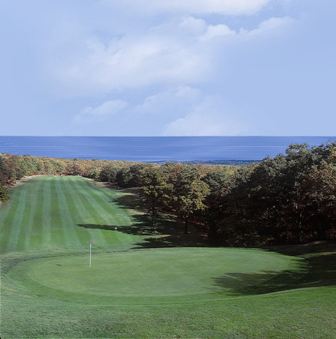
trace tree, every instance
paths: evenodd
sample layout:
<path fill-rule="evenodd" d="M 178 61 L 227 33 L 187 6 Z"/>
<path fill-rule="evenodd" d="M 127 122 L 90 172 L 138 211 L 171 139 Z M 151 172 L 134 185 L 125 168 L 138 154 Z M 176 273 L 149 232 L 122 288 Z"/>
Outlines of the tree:
<path fill-rule="evenodd" d="M 0 202 L 3 201 L 7 201 L 9 198 L 9 196 L 7 188 L 6 188 L 2 185 L 0 183 Z"/>
<path fill-rule="evenodd" d="M 118 168 L 112 165 L 106 165 L 108 166 L 104 166 L 100 172 L 99 176 L 99 180 L 103 182 L 117 183 L 116 182 L 117 180 Z"/>
<path fill-rule="evenodd" d="M 151 219 L 152 227 L 155 227 L 158 214 L 159 210 L 163 207 L 164 203 L 165 192 L 167 188 L 166 179 L 160 168 L 152 166 L 154 167 L 148 167 L 143 171 L 142 178 L 142 182 L 143 186 L 142 191 L 143 203 L 145 208 Z"/>
<path fill-rule="evenodd" d="M 8 185 L 16 181 L 16 170 L 15 157 L 7 155 L 3 155 L 1 156 L 0 157 L 0 182 L 4 185 Z"/>
<path fill-rule="evenodd" d="M 228 192 L 230 190 L 232 174 L 222 170 L 221 171 L 213 172 L 208 173 L 202 180 L 209 186 L 209 191 L 206 197 L 205 202 L 206 207 L 203 214 L 207 228 L 208 232 L 208 238 L 210 242 L 214 244 L 218 244 L 220 240 L 218 234 L 220 229 L 220 225 L 224 217 L 227 212 L 225 208 L 222 203 L 224 197 Z"/>
<path fill-rule="evenodd" d="M 131 184 L 132 176 L 130 172 L 129 168 L 122 168 L 117 172 L 116 179 L 117 185 L 122 188 L 132 187 L 131 186 Z"/>
<path fill-rule="evenodd" d="M 303 241 L 312 239 L 313 240 L 326 240 L 329 238 L 334 238 L 336 235 L 336 168 L 333 164 L 323 161 L 320 166 L 315 166 L 304 176 L 300 189 L 301 205 L 305 206 L 305 214 L 304 233 L 306 238 L 302 239 Z"/>
<path fill-rule="evenodd" d="M 69 164 L 68 162 L 67 171 L 67 175 L 74 176 L 76 176 L 81 175 L 82 171 L 81 165 L 82 163 L 82 161 L 77 159 L 73 159 Z M 49 164 L 47 163 L 46 164 L 49 168 Z"/>
<path fill-rule="evenodd" d="M 195 167 L 189 166 L 178 166 L 171 174 L 168 180 L 169 185 L 167 185 L 168 195 L 170 197 L 169 204 L 171 208 L 177 216 L 177 218 L 183 222 L 185 226 L 185 233 L 188 234 L 188 226 L 192 217 L 194 217 L 196 213 L 205 209 L 204 201 L 209 189 L 207 184 L 201 180 L 201 176 Z"/>

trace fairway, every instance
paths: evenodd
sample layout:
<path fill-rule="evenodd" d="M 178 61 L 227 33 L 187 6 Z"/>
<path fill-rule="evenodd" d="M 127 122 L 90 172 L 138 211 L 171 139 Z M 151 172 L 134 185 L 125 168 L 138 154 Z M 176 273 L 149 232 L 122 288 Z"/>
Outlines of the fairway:
<path fill-rule="evenodd" d="M 94 229 L 78 227 L 82 224 L 103 225 L 110 225 L 114 227 L 130 226 L 132 222 L 130 211 L 120 207 L 117 200 L 122 194 L 105 188 L 99 188 L 92 182 L 79 177 L 37 177 L 16 188 L 12 191 L 11 200 L 0 209 L 0 223 L 1 227 L 0 242 L 0 249 L 1 253 L 23 251 L 64 249 L 75 250 L 86 249 L 91 240 L 96 248 L 117 249 L 123 249 L 128 248 L 136 241 L 136 237 L 113 230 Z"/>
<path fill-rule="evenodd" d="M 0 208 L 1 280 L 1 338 L 42 338 L 151 337 L 258 338 L 262 337 L 319 338 L 333 338 L 336 331 L 336 270 L 335 266 L 336 250 L 334 245 L 293 246 L 276 251 L 258 249 L 191 247 L 156 248 L 146 248 L 146 237 L 133 231 L 140 225 L 137 216 L 141 212 L 128 209 L 123 203 L 127 193 L 98 186 L 91 181 L 80 177 L 36 177 L 12 189 L 10 201 Z M 88 244 L 93 241 L 92 267 L 89 267 Z"/>

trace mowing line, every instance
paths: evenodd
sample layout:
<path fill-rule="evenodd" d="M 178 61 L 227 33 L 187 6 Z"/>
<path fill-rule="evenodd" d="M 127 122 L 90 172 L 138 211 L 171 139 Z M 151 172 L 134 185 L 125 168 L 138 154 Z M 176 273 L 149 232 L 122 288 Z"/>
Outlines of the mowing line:
<path fill-rule="evenodd" d="M 113 219 L 112 223 L 119 226 L 124 224 L 120 221 L 119 209 L 112 204 L 108 204 L 102 196 L 102 192 L 87 181 L 85 183 L 87 184 L 90 192 L 92 192 L 92 197 L 96 202 L 97 210 L 99 210 L 101 214 L 100 217 L 104 224 L 109 225 L 111 224 L 111 220 Z M 125 238 L 121 239 L 121 235 L 118 232 L 102 230 L 104 236 L 106 240 L 113 243 L 117 243 L 122 244 L 125 240 Z"/>
<path fill-rule="evenodd" d="M 118 212 L 118 208 L 111 203 L 110 205 L 106 206 L 106 201 L 102 199 L 99 190 L 96 191 L 91 189 L 92 193 L 95 196 L 96 202 L 98 198 L 101 203 L 100 208 L 102 212 L 102 217 L 104 224 L 109 225 L 113 225 L 120 226 L 124 224 L 120 221 L 120 217 Z M 131 238 L 131 236 L 117 232 L 112 229 L 111 231 L 107 230 L 102 230 L 104 236 L 109 243 L 114 245 L 118 244 L 119 245 L 125 244 L 125 238 Z"/>
<path fill-rule="evenodd" d="M 35 187 L 35 196 L 33 197 L 31 217 L 28 224 L 27 231 L 25 239 L 25 249 L 29 250 L 30 249 L 38 249 L 41 243 L 42 229 L 41 206 L 40 202 L 42 198 L 43 186 L 43 179 L 39 178 L 31 184 Z"/>
<path fill-rule="evenodd" d="M 92 205 L 91 201 L 86 198 L 86 194 L 82 191 L 88 191 L 85 189 L 83 189 L 83 179 L 72 178 L 75 187 L 78 195 L 78 202 L 80 210 L 83 212 L 83 215 L 86 215 L 87 220 L 82 223 L 86 224 L 90 223 L 97 224 L 99 220 L 99 216 L 96 211 L 94 207 Z M 106 247 L 107 243 L 104 236 L 103 235 L 101 230 L 98 229 L 92 230 L 93 229 L 89 230 L 90 235 L 94 237 L 93 238 L 92 240 L 96 240 L 100 245 Z"/>
<path fill-rule="evenodd" d="M 86 183 L 92 192 L 97 202 L 99 201 L 99 207 L 102 213 L 102 217 L 106 225 L 114 224 L 118 226 L 129 226 L 132 224 L 131 219 L 127 213 L 117 206 L 112 203 L 114 202 L 108 203 L 104 197 L 108 197 L 108 199 L 113 199 L 110 195 L 102 189 L 100 189 L 95 186 L 90 182 L 86 180 Z M 111 233 L 110 231 L 105 231 L 104 234 L 107 239 L 112 241 L 121 244 L 125 242 L 125 237 L 132 238 L 132 235 L 123 234 L 123 236 L 118 232 L 113 232 L 113 229 Z M 113 223 L 110 222 L 113 217 Z M 113 235 L 113 238 L 110 237 Z"/>
<path fill-rule="evenodd" d="M 0 252 L 4 253 L 6 250 L 7 244 L 9 240 L 8 238 L 9 236 L 9 232 L 8 230 L 11 218 L 13 214 L 15 214 L 16 208 L 17 210 L 19 198 L 22 193 L 22 189 L 18 189 L 11 191 L 10 199 L 11 200 L 6 203 L 6 206 L 2 206 L 0 209 L 0 231 L 1 229 L 0 236 Z"/>
<path fill-rule="evenodd" d="M 22 226 L 23 217 L 26 204 L 26 195 L 27 193 L 25 189 L 22 189 L 22 192 L 19 197 L 18 208 L 14 211 L 16 212 L 10 224 L 10 227 L 8 241 L 7 246 L 6 248 L 7 252 L 15 250 L 17 245 L 18 238 L 19 232 L 20 234 L 20 229 Z"/>
<path fill-rule="evenodd" d="M 22 221 L 23 225 L 21 228 L 17 249 L 23 250 L 26 249 L 30 249 L 28 243 L 30 239 L 31 235 L 32 222 L 33 214 L 35 211 L 37 200 L 37 193 L 38 185 L 35 181 L 27 183 L 22 187 L 27 191 L 28 196 L 26 198 L 26 205 L 25 209 L 24 218 Z"/>
<path fill-rule="evenodd" d="M 139 240 L 133 235 L 128 234 L 122 232 L 122 226 L 130 226 L 133 224 L 133 220 L 132 216 L 128 212 L 128 210 L 118 206 L 115 201 L 115 197 L 117 193 L 106 188 L 100 189 L 90 181 L 86 180 L 87 185 L 94 193 L 95 197 L 101 201 L 100 207 L 105 210 L 103 214 L 107 225 L 112 224 L 117 226 L 121 226 L 119 232 L 112 231 L 104 231 L 107 238 L 113 240 L 113 242 L 121 245 L 125 245 L 127 239 L 131 243 L 135 243 Z M 113 238 L 110 237 L 113 235 Z M 113 220 L 111 223 L 111 219 Z"/>
<path fill-rule="evenodd" d="M 51 234 L 52 242 L 55 245 L 62 247 L 64 247 L 65 241 L 66 241 L 66 237 L 64 233 L 62 222 L 61 223 L 62 217 L 62 212 L 60 208 L 59 201 L 59 195 L 58 191 L 56 187 L 57 182 L 55 177 L 52 177 L 50 189 L 51 189 L 51 196 L 53 197 L 52 202 L 52 212 L 50 215 L 52 223 L 52 230 Z"/>
<path fill-rule="evenodd" d="M 102 207 L 108 212 L 106 213 L 110 213 L 111 209 L 114 212 L 113 215 L 117 221 L 120 227 L 124 225 L 128 226 L 132 225 L 132 218 L 133 217 L 128 214 L 126 208 L 125 210 L 113 204 L 115 197 L 113 197 L 117 194 L 112 194 L 112 192 L 107 192 L 106 189 L 100 189 L 95 186 L 91 182 L 87 181 L 87 183 L 91 189 L 93 189 L 96 195 L 102 203 Z M 104 196 L 111 200 L 111 203 L 107 202 Z"/>
<path fill-rule="evenodd" d="M 89 242 L 92 237 L 88 229 L 82 228 L 78 226 L 82 217 L 77 205 L 78 198 L 78 194 L 76 194 L 76 189 L 72 179 L 68 177 L 68 184 L 71 185 L 71 188 L 66 196 L 68 204 L 72 212 L 76 231 L 79 238 L 82 246 L 83 248 L 87 248 L 87 246 Z"/>
<path fill-rule="evenodd" d="M 117 220 L 120 226 L 128 226 L 132 226 L 134 223 L 134 218 L 129 209 L 127 208 L 123 208 L 118 206 L 118 201 L 117 203 L 116 199 L 120 194 L 119 192 L 113 191 L 107 188 L 105 188 L 101 190 L 101 198 L 104 199 L 106 205 L 112 209 L 113 210 L 119 210 L 120 212 L 121 213 L 116 213 L 117 217 Z M 120 240 L 121 243 L 125 242 L 125 237 L 129 238 L 133 243 L 137 243 L 140 239 L 135 239 L 133 235 L 125 233 L 119 233 L 122 232 L 122 227 L 121 227 L 121 231 L 118 232 L 117 235 Z M 111 204 L 109 204 L 103 196 L 111 200 Z M 96 188 L 97 188 L 94 184 L 90 184 Z"/>
<path fill-rule="evenodd" d="M 72 240 L 76 238 L 76 235 L 72 233 L 68 226 L 69 220 L 71 224 L 71 220 L 68 215 L 69 211 L 65 203 L 64 198 L 62 179 L 56 178 L 55 182 L 56 184 L 56 191 L 59 209 L 60 213 L 59 213 L 61 225 L 63 233 L 64 240 L 64 244 L 67 248 L 71 248 L 73 243 Z"/>
<path fill-rule="evenodd" d="M 62 209 L 64 212 L 64 219 L 67 233 L 66 231 L 67 240 L 72 242 L 71 243 L 71 247 L 75 246 L 73 247 L 81 248 L 81 243 L 76 231 L 74 228 L 75 223 L 76 224 L 74 220 L 72 211 L 70 211 L 68 201 L 67 194 L 68 196 L 69 192 L 65 185 L 68 181 L 63 178 L 59 178 L 58 180 L 59 186 L 58 184 L 59 191 L 60 201 Z M 72 188 L 72 187 L 68 188 L 71 192 Z"/>
<path fill-rule="evenodd" d="M 79 192 L 80 190 L 78 189 L 77 182 L 75 177 L 69 177 L 72 187 L 71 192 L 71 196 L 74 197 L 76 211 L 78 216 L 78 224 L 80 223 L 84 223 L 86 222 L 81 220 L 90 219 L 90 214 L 84 206 Z M 91 239 L 93 239 L 92 240 L 96 238 L 96 233 L 91 229 L 81 229 L 82 232 L 86 232 L 87 234 L 88 240 L 87 238 L 87 243 L 84 243 L 84 247 L 86 247 Z"/>
<path fill-rule="evenodd" d="M 52 209 L 51 204 L 51 188 L 50 177 L 46 177 L 45 180 L 43 189 L 42 200 L 42 222 L 43 226 L 42 239 L 42 245 L 47 248 L 49 248 L 51 244 L 51 226 L 50 219 L 52 215 L 51 212 Z"/>

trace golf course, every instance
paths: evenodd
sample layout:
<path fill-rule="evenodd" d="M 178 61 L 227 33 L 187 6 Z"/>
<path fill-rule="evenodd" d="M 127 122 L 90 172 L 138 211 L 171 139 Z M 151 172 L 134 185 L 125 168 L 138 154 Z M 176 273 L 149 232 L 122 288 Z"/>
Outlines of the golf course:
<path fill-rule="evenodd" d="M 184 235 L 183 228 L 171 232 L 171 220 L 160 220 L 155 229 L 151 227 L 144 214 L 134 203 L 137 194 L 130 190 L 117 190 L 78 176 L 37 176 L 19 182 L 10 192 L 10 200 L 0 205 L 1 310 L 0 338 L 45 338 L 150 337 L 161 338 L 336 338 L 336 245 L 325 242 L 280 247 L 271 249 L 208 247 L 193 228 L 190 234 Z M 90 266 L 89 247 L 91 243 L 92 250 Z"/>

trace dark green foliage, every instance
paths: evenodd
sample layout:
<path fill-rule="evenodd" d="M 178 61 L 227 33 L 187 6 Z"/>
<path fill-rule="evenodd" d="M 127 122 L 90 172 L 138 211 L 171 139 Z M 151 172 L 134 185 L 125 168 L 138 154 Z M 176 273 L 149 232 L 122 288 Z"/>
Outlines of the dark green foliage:
<path fill-rule="evenodd" d="M 42 158 L 27 156 L 16 156 L 5 154 L 0 154 L 0 183 L 7 185 L 11 185 L 25 176 L 42 175 L 77 175 L 107 182 L 115 182 L 117 173 L 120 169 L 128 169 L 134 165 L 134 163 L 121 161 L 93 160 L 80 160 L 76 159 L 70 160 L 64 159 Z"/>
<path fill-rule="evenodd" d="M 167 179 L 164 174 L 159 168 L 153 167 L 147 167 L 142 174 L 142 184 L 143 182 L 142 194 L 144 207 L 151 219 L 152 224 L 153 228 L 155 226 L 159 211 L 165 206 L 165 202 L 167 199 L 166 193 L 167 191 Z"/>
<path fill-rule="evenodd" d="M 204 182 L 208 185 L 209 191 L 205 201 L 206 209 L 204 210 L 203 217 L 208 229 L 208 236 L 210 243 L 215 245 L 220 243 L 220 240 L 218 236 L 220 226 L 223 218 L 227 210 L 223 204 L 223 200 L 222 197 L 226 195 L 229 190 L 232 183 L 232 177 L 227 172 L 221 171 L 218 171 L 209 173 L 203 178 Z M 224 228 L 224 225 L 222 225 L 222 233 Z"/>
<path fill-rule="evenodd" d="M 208 192 L 208 187 L 206 183 L 201 180 L 201 176 L 199 172 L 195 167 L 189 166 L 176 167 L 176 170 L 171 172 L 168 178 L 168 183 L 167 187 L 169 200 L 168 201 L 168 206 L 177 217 L 177 218 L 185 223 L 185 233 L 188 233 L 188 224 L 196 215 L 196 214 L 205 209 L 205 203 L 204 205 L 205 198 Z"/>
<path fill-rule="evenodd" d="M 142 181 L 144 172 L 148 165 L 138 164 L 136 164 L 119 169 L 116 175 L 116 181 L 119 187 L 125 188 L 134 187 L 141 187 L 143 183 Z"/>
<path fill-rule="evenodd" d="M 118 186 L 124 188 L 131 187 L 131 184 L 132 176 L 130 172 L 129 168 L 123 168 L 118 171 L 116 177 L 116 181 Z"/>
<path fill-rule="evenodd" d="M 110 165 L 106 165 L 108 166 L 103 167 L 100 172 L 98 177 L 101 182 L 103 182 L 116 183 L 117 181 L 118 168 L 115 167 Z"/>
<path fill-rule="evenodd" d="M 0 184 L 0 202 L 3 201 L 7 201 L 9 198 L 9 196 L 7 188 Z"/>
<path fill-rule="evenodd" d="M 335 145 L 316 147 L 311 149 L 304 145 L 293 145 L 287 151 L 286 155 L 265 160 L 251 168 L 242 168 L 227 185 L 227 191 L 218 199 L 218 205 L 222 206 L 222 215 L 218 217 L 221 234 L 222 242 L 232 244 L 249 245 L 271 243 L 302 243 L 314 240 L 332 239 L 335 235 L 335 206 L 336 184 Z M 229 224 L 231 231 L 227 232 Z"/>
<path fill-rule="evenodd" d="M 48 159 L 23 156 L 0 155 L 0 182 L 5 188 L 25 176 L 36 175 L 78 175 L 113 184 L 121 188 L 140 187 L 143 199 L 143 206 L 150 217 L 154 226 L 160 212 L 168 213 L 185 223 L 186 233 L 190 222 L 204 230 L 212 244 L 221 244 L 245 246 L 272 244 L 303 243 L 315 240 L 331 240 L 336 238 L 336 144 L 310 148 L 306 145 L 290 145 L 285 154 L 272 158 L 268 158 L 257 164 L 239 167 L 190 165 L 172 163 L 161 165 L 153 165 L 113 161 Z"/>

